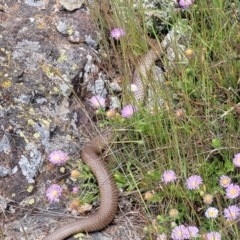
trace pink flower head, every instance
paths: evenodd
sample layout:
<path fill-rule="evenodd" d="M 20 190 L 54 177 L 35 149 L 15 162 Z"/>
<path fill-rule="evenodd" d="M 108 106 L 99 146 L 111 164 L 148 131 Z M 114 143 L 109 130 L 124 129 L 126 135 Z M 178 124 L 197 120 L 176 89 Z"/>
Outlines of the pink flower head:
<path fill-rule="evenodd" d="M 217 208 L 211 207 L 210 207 L 206 210 L 205 215 L 207 218 L 216 218 L 218 216 L 218 212 L 219 212 Z"/>
<path fill-rule="evenodd" d="M 220 177 L 220 181 L 219 181 L 221 186 L 225 188 L 229 186 L 231 182 L 231 179 L 227 176 L 223 175 Z"/>
<path fill-rule="evenodd" d="M 235 205 L 233 205 L 229 206 L 230 207 L 224 209 L 224 217 L 228 220 L 233 220 L 237 218 L 240 214 L 240 208 Z"/>
<path fill-rule="evenodd" d="M 237 198 L 240 194 L 240 189 L 239 185 L 234 184 L 230 184 L 226 189 L 226 195 L 228 199 L 233 199 Z"/>
<path fill-rule="evenodd" d="M 199 189 L 199 185 L 202 184 L 203 181 L 201 177 L 197 175 L 193 175 L 189 177 L 186 182 L 186 185 L 189 190 L 192 190 Z"/>
<path fill-rule="evenodd" d="M 211 233 L 207 233 L 206 238 L 207 236 L 207 240 L 221 240 L 221 234 L 218 232 L 209 232 Z"/>
<path fill-rule="evenodd" d="M 189 234 L 187 229 L 184 225 L 181 225 L 174 227 L 171 233 L 171 238 L 174 240 L 180 240 L 189 239 Z"/>
<path fill-rule="evenodd" d="M 188 8 L 193 4 L 194 0 L 179 0 L 179 6 L 182 8 Z"/>
<path fill-rule="evenodd" d="M 240 153 L 238 153 L 236 154 L 235 155 L 233 159 L 233 162 L 235 166 L 240 167 Z"/>
<path fill-rule="evenodd" d="M 97 109 L 102 107 L 103 109 L 106 105 L 105 104 L 105 99 L 99 95 L 95 95 L 97 96 L 92 96 L 90 99 L 90 101 L 92 105 L 95 109 Z"/>
<path fill-rule="evenodd" d="M 77 194 L 79 190 L 77 187 L 73 187 L 72 192 L 75 194 Z"/>
<path fill-rule="evenodd" d="M 131 105 L 126 105 L 126 107 L 125 105 L 121 111 L 121 113 L 122 117 L 129 118 L 131 118 L 135 111 L 136 113 L 137 109 L 135 106 Z"/>
<path fill-rule="evenodd" d="M 58 185 L 57 184 L 53 184 L 47 189 L 46 194 L 46 196 L 50 202 L 55 202 L 59 200 L 59 196 L 60 197 L 62 192 L 62 188 Z"/>
<path fill-rule="evenodd" d="M 64 152 L 60 150 L 58 150 L 51 152 L 49 155 L 49 160 L 52 164 L 57 165 L 61 165 L 63 164 L 68 160 L 69 156 Z"/>
<path fill-rule="evenodd" d="M 174 182 L 177 178 L 175 172 L 172 170 L 167 170 L 169 171 L 165 171 L 163 174 L 161 179 L 163 183 L 164 182 L 166 184 L 171 183 L 169 182 Z"/>
<path fill-rule="evenodd" d="M 187 239 L 197 238 L 198 236 L 199 229 L 197 227 L 193 226 L 190 226 L 186 227 L 186 228 L 189 235 L 189 238 Z"/>
<path fill-rule="evenodd" d="M 116 40 L 117 40 L 121 37 L 125 35 L 125 33 L 123 29 L 119 28 L 116 28 L 112 30 L 111 33 L 111 37 L 115 39 Z"/>

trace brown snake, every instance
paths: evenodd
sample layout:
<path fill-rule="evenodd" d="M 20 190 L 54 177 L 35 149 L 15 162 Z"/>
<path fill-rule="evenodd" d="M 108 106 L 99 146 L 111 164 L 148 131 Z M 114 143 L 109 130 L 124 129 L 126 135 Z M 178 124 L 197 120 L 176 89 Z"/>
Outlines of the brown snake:
<path fill-rule="evenodd" d="M 87 232 L 87 233 L 100 230 L 107 226 L 113 219 L 116 213 L 118 205 L 118 189 L 110 172 L 107 167 L 106 163 L 100 158 L 101 151 L 109 144 L 110 144 L 114 137 L 113 130 L 110 129 L 103 132 L 86 144 L 81 151 L 81 158 L 84 163 L 90 167 L 97 180 L 100 191 L 100 206 L 97 212 L 85 219 L 78 220 L 67 224 L 58 228 L 43 240 L 62 240 L 74 234 L 81 232 Z M 149 70 L 150 70 L 154 62 L 162 56 L 163 52 L 161 46 L 156 42 L 149 51 L 138 59 L 138 65 L 133 74 L 132 84 L 137 85 L 137 90 L 134 94 L 134 97 L 137 102 L 142 102 L 145 97 L 145 84 Z"/>

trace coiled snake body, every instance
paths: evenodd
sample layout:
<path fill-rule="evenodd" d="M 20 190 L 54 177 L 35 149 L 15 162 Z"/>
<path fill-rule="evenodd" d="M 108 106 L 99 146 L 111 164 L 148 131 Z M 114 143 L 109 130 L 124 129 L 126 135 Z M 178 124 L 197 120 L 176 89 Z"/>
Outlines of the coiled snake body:
<path fill-rule="evenodd" d="M 97 180 L 100 191 L 100 206 L 97 213 L 85 219 L 78 220 L 58 228 L 52 233 L 43 240 L 62 240 L 74 234 L 81 232 L 91 232 L 100 230 L 107 226 L 113 219 L 116 213 L 118 205 L 118 189 L 109 170 L 108 169 L 106 164 L 99 156 L 101 152 L 113 139 L 113 131 L 110 129 L 103 132 L 86 144 L 81 151 L 81 158 L 84 163 L 88 165 L 95 176 Z M 137 85 L 137 90 L 134 94 L 135 101 L 142 102 L 145 97 L 145 86 L 144 82 L 147 78 L 147 74 L 155 61 L 159 59 L 163 53 L 161 46 L 157 43 L 152 46 L 150 50 L 139 59 L 137 68 L 135 70 L 133 75 L 132 84 Z"/>

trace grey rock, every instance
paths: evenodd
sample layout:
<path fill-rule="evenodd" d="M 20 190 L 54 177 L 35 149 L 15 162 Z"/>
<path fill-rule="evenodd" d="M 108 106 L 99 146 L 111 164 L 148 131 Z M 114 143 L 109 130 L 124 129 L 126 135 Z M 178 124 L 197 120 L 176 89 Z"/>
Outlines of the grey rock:
<path fill-rule="evenodd" d="M 107 94 L 107 90 L 105 86 L 105 82 L 101 77 L 100 75 L 98 80 L 97 78 L 97 80 L 93 83 L 95 84 L 89 84 L 87 87 L 87 91 L 93 92 L 91 93 L 94 95 L 99 95 L 105 98 Z"/>
<path fill-rule="evenodd" d="M 43 162 L 43 158 L 41 153 L 38 150 L 33 143 L 30 143 L 26 145 L 26 151 L 27 149 L 30 153 L 30 157 L 28 159 L 26 156 L 22 155 L 19 161 L 19 165 L 21 169 L 23 174 L 26 178 L 29 183 L 33 183 L 35 182 L 33 178 L 37 175 L 38 171 L 42 166 Z"/>
<path fill-rule="evenodd" d="M 113 92 L 119 93 L 122 92 L 122 88 L 120 87 L 118 83 L 114 82 L 111 82 L 110 84 L 110 88 L 111 88 Z"/>
<path fill-rule="evenodd" d="M 22 41 L 17 43 L 17 44 L 14 49 L 13 55 L 13 59 L 16 59 L 16 61 L 21 62 L 26 66 L 29 71 L 36 71 L 36 69 L 38 69 L 41 64 L 41 62 L 45 55 L 43 49 L 41 49 L 39 42 L 35 41 L 24 40 Z M 24 30 L 21 31 L 24 32 Z"/>
<path fill-rule="evenodd" d="M 42 125 L 40 124 L 35 122 L 33 125 L 34 128 L 37 133 L 39 133 L 39 134 L 41 138 L 41 142 L 46 149 L 47 149 L 49 144 L 50 138 L 50 134 L 49 129 L 44 126 L 46 125 Z"/>
<path fill-rule="evenodd" d="M 83 78 L 85 83 L 89 83 L 87 85 L 87 91 L 91 92 L 93 96 L 94 95 L 99 95 L 105 98 L 107 96 L 107 92 L 108 92 L 106 88 L 105 83 L 108 81 L 106 75 L 100 72 L 99 74 L 99 68 L 94 64 L 92 60 L 94 58 L 90 55 L 87 55 L 87 61 L 84 68 L 85 73 Z M 94 72 L 98 77 L 99 78 L 95 80 L 93 84 L 92 81 L 90 81 Z"/>
<path fill-rule="evenodd" d="M 103 235 L 102 233 L 94 233 L 92 234 L 91 235 L 91 239 L 94 240 L 113 240 L 113 238 L 104 236 Z"/>
<path fill-rule="evenodd" d="M 8 201 L 4 198 L 0 196 L 0 212 L 4 212 L 4 211 L 7 207 L 7 203 L 10 201 Z"/>
<path fill-rule="evenodd" d="M 24 94 L 21 94 L 18 98 L 14 98 L 15 102 L 21 103 L 25 103 L 29 104 L 31 100 L 32 96 Z"/>
<path fill-rule="evenodd" d="M 80 33 L 78 31 L 74 31 L 74 33 L 73 34 L 69 36 L 69 41 L 73 43 L 80 43 L 81 39 Z"/>
<path fill-rule="evenodd" d="M 3 177 L 14 174 L 18 171 L 18 167 L 16 165 L 12 170 L 5 168 L 7 167 L 0 166 L 0 177 Z"/>
<path fill-rule="evenodd" d="M 42 104 L 47 103 L 47 99 L 45 98 L 37 98 L 36 101 L 37 103 Z"/>
<path fill-rule="evenodd" d="M 191 31 L 192 31 L 188 25 L 186 20 L 181 20 L 176 23 L 173 27 L 171 31 L 167 34 L 161 44 L 164 49 L 166 49 L 167 55 L 168 60 L 169 58 L 170 64 L 170 65 L 174 65 L 176 64 L 176 60 L 180 60 L 182 64 L 186 64 L 188 61 L 184 53 L 185 48 L 187 47 L 181 43 L 186 43 L 190 41 L 190 37 Z M 177 52 L 177 57 L 176 55 Z"/>
<path fill-rule="evenodd" d="M 69 11 L 72 11 L 81 7 L 84 2 L 84 0 L 59 0 L 60 4 L 66 9 Z"/>
<path fill-rule="evenodd" d="M 58 21 L 56 25 L 56 29 L 59 30 L 57 31 L 65 35 L 68 35 L 68 26 L 66 22 L 64 21 Z"/>
<path fill-rule="evenodd" d="M 144 0 L 141 2 L 141 6 L 144 12 L 145 18 L 145 23 L 148 29 L 152 30 L 153 25 L 153 23 L 155 28 L 156 29 L 160 31 L 163 30 L 166 26 L 166 22 L 171 22 L 172 14 L 173 10 L 177 7 L 177 1 L 175 0 L 160 0 L 162 1 L 156 0 Z M 135 8 L 139 8 L 140 6 L 139 1 L 135 0 L 134 3 Z M 157 20 L 158 24 L 154 24 L 154 20 Z M 164 19 L 164 21 L 158 21 L 158 18 L 159 19 Z"/>
<path fill-rule="evenodd" d="M 59 85 L 61 91 L 64 96 L 66 97 L 70 96 L 72 92 L 71 88 L 68 84 L 64 83 L 63 83 Z"/>
<path fill-rule="evenodd" d="M 119 98 L 115 96 L 110 96 L 110 108 L 113 109 L 118 109 L 122 106 L 121 105 Z"/>
<path fill-rule="evenodd" d="M 25 0 L 25 3 L 28 5 L 36 7 L 40 7 L 45 5 L 44 1 L 42 0 L 37 0 L 39 1 L 33 0 Z"/>
<path fill-rule="evenodd" d="M 0 142 L 0 152 L 4 151 L 2 152 L 7 153 L 11 150 L 11 147 L 7 136 L 4 134 L 1 141 Z"/>
<path fill-rule="evenodd" d="M 2 166 L 0 166 L 0 177 L 4 177 L 11 174 L 11 170 L 8 169 Z"/>
<path fill-rule="evenodd" d="M 85 41 L 88 46 L 93 48 L 96 49 L 97 49 L 98 46 L 98 42 L 93 39 L 92 39 L 91 35 L 85 35 Z"/>

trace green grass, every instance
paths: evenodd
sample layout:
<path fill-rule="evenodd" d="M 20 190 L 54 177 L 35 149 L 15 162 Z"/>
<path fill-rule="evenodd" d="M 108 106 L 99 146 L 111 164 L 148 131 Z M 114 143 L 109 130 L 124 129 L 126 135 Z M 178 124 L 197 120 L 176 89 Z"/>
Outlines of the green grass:
<path fill-rule="evenodd" d="M 130 193 L 137 190 L 138 194 L 135 198 L 139 207 L 149 221 L 144 228 L 148 239 L 156 239 L 157 234 L 166 233 L 169 240 L 172 229 L 172 223 L 198 226 L 201 235 L 213 231 L 221 232 L 222 239 L 239 239 L 240 236 L 236 221 L 227 225 L 223 215 L 223 209 L 233 204 L 238 204 L 237 199 L 231 200 L 226 198 L 225 191 L 219 184 L 219 178 L 223 175 L 229 176 L 233 183 L 239 184 L 239 170 L 233 164 L 232 160 L 235 154 L 240 152 L 239 141 L 240 128 L 239 123 L 240 114 L 239 91 L 240 68 L 238 51 L 240 40 L 239 15 L 236 10 L 240 7 L 239 1 L 221 1 L 217 0 L 209 1 L 196 1 L 195 5 L 182 13 L 170 12 L 171 20 L 166 22 L 167 28 L 171 29 L 180 19 L 185 19 L 188 25 L 187 32 L 191 38 L 183 44 L 194 51 L 194 55 L 187 62 L 177 61 L 171 66 L 166 56 L 162 59 L 166 70 L 165 74 L 167 78 L 166 87 L 156 85 L 155 80 L 149 75 L 149 87 L 154 86 L 154 97 L 152 111 L 143 106 L 139 107 L 139 111 L 131 118 L 123 121 L 119 118 L 109 121 L 104 119 L 101 124 L 110 123 L 115 130 L 126 129 L 116 139 L 117 144 L 113 144 L 114 157 L 118 165 L 117 169 L 113 174 L 119 187 Z M 123 1 L 117 0 L 112 2 L 111 21 L 99 14 L 96 0 L 92 14 L 101 32 L 100 46 L 106 54 L 105 65 L 110 72 L 115 69 L 122 76 L 124 93 L 131 78 L 131 73 L 136 64 L 137 57 L 147 51 L 149 34 L 160 41 L 165 37 L 156 29 L 156 22 L 163 19 L 158 18 L 154 20 L 152 27 L 147 27 L 145 19 L 145 9 L 141 3 L 137 9 L 133 8 L 132 1 Z M 214 199 L 211 205 L 219 210 L 219 216 L 214 219 L 207 219 L 204 214 L 208 206 L 202 201 L 205 194 L 212 194 Z M 203 183 L 198 190 L 191 191 L 186 188 L 185 180 L 192 175 L 201 175 Z M 178 177 L 176 183 L 164 184 L 161 180 L 162 173 L 167 170 L 174 170 Z M 127 34 L 118 41 L 114 41 L 109 35 L 112 26 L 124 29 Z M 159 95 L 164 99 L 164 105 L 158 108 L 156 103 Z M 172 209 L 177 209 L 179 213 L 177 217 L 171 217 L 168 212 Z M 175 112 L 180 109 L 184 109 L 183 117 L 178 117 Z M 131 101 L 132 96 L 124 94 L 123 102 Z M 146 191 L 152 193 L 152 198 L 148 200 L 144 199 Z M 154 9 L 156 16 L 164 10 Z M 175 52 L 182 52 L 176 46 Z"/>

